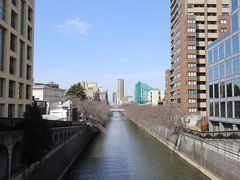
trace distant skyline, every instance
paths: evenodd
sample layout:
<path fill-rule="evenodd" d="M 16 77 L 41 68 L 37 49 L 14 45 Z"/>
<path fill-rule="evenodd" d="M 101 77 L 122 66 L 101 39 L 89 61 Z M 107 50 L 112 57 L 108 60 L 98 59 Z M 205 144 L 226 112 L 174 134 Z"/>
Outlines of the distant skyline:
<path fill-rule="evenodd" d="M 41 82 L 46 83 L 52 81 L 56 82 L 63 88 L 67 88 L 72 84 L 83 80 L 95 82 L 104 89 L 108 90 L 110 95 L 115 91 L 116 83 L 116 79 L 125 79 L 125 95 L 134 95 L 134 86 L 139 81 L 146 83 L 153 87 L 164 89 L 165 83 L 164 72 L 170 65 L 170 34 L 169 1 L 164 1 L 154 0 L 150 1 L 124 0 L 119 1 L 105 0 L 100 1 L 96 0 L 78 0 L 64 1 L 60 3 L 56 0 L 42 0 L 36 1 L 35 38 L 35 52 L 34 75 L 35 82 Z"/>

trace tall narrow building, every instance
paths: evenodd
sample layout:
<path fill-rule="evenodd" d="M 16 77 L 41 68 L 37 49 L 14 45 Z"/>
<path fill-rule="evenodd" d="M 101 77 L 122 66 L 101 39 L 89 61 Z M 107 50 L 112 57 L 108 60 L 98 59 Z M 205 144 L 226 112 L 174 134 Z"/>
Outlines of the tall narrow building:
<path fill-rule="evenodd" d="M 34 35 L 34 12 L 35 0 L 1 0 L 0 3 L 0 117 L 22 117 L 23 113 L 26 109 L 32 102 L 32 95 L 33 73 L 33 57 Z"/>
<path fill-rule="evenodd" d="M 122 79 L 117 79 L 116 92 L 117 105 L 121 105 L 124 97 L 124 80 Z"/>
<path fill-rule="evenodd" d="M 170 81 L 170 101 L 181 105 L 185 109 L 188 114 L 188 119 L 195 121 L 207 115 L 207 101 L 206 88 L 207 90 L 206 81 L 207 78 L 206 73 L 206 51 L 208 45 L 230 29 L 230 0 L 171 0 L 171 58 Z"/>

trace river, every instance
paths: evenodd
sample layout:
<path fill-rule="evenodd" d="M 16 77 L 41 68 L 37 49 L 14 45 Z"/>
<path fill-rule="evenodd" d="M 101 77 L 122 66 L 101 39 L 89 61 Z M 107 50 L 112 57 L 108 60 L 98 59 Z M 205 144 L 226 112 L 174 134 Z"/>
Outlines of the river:
<path fill-rule="evenodd" d="M 101 134 L 94 139 L 93 141 L 72 165 L 64 177 L 63 180 L 83 180 L 87 179 L 100 180 L 129 180 L 127 179 L 146 180 L 204 180 L 209 178 L 186 162 L 166 147 L 151 136 L 140 129 L 130 122 L 125 120 L 124 116 L 119 113 L 113 113 L 112 120 L 109 125 L 105 134 Z"/>

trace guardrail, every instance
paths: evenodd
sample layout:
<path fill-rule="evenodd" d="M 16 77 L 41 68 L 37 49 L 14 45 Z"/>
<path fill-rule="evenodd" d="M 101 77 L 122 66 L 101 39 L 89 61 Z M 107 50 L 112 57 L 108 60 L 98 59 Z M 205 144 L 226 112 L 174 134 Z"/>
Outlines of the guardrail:
<path fill-rule="evenodd" d="M 240 131 L 225 131 L 209 132 L 202 132 L 186 128 L 185 127 L 184 132 L 190 134 L 197 136 L 201 138 L 208 139 L 240 139 Z"/>
<path fill-rule="evenodd" d="M 22 130 L 24 129 L 23 122 L 24 124 L 24 119 L 22 118 L 0 118 L 0 131 L 9 131 L 18 130 Z M 87 126 L 87 123 L 84 121 L 58 121 L 44 120 L 48 125 L 51 128 L 64 127 L 81 126 Z"/>

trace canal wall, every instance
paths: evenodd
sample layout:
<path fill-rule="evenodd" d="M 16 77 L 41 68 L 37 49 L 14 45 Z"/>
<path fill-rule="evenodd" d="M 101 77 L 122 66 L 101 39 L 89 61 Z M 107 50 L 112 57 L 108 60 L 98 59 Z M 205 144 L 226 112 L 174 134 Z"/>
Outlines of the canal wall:
<path fill-rule="evenodd" d="M 79 130 L 78 130 L 76 134 L 67 140 L 62 144 L 56 147 L 55 149 L 48 153 L 44 159 L 31 165 L 32 166 L 26 169 L 21 173 L 15 176 L 16 177 L 11 177 L 11 180 L 49 180 L 47 179 L 56 180 L 60 180 L 67 171 L 74 161 L 94 136 L 95 132 L 94 130 L 88 127 L 86 127 Z"/>
<path fill-rule="evenodd" d="M 165 145 L 185 160 L 198 169 L 207 176 L 212 179 L 216 179 L 237 180 L 240 178 L 239 171 L 240 173 L 240 149 L 238 148 L 240 143 L 239 141 L 223 140 L 206 140 L 189 134 L 183 133 L 179 135 L 175 134 L 174 131 L 170 130 L 165 127 L 162 127 L 155 124 L 150 125 L 146 123 L 147 124 L 140 124 L 138 121 L 130 120 L 136 125 L 154 137 Z"/>

